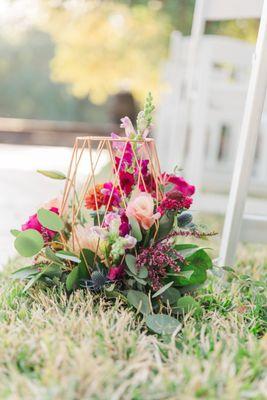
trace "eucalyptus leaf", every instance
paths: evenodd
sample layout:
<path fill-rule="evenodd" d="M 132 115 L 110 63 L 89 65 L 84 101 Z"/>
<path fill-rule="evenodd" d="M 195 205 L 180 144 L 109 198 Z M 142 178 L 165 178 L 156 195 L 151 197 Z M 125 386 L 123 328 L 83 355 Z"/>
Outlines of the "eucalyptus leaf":
<path fill-rule="evenodd" d="M 171 305 L 177 302 L 177 301 L 181 296 L 180 291 L 177 289 L 173 287 L 171 287 L 169 288 L 163 292 L 162 296 L 162 300 L 166 305 L 168 301 L 170 305 Z"/>
<path fill-rule="evenodd" d="M 133 216 L 129 216 L 128 219 L 131 227 L 131 231 L 132 235 L 136 238 L 137 242 L 140 242 L 142 239 L 142 234 L 140 226 L 137 220 Z"/>
<path fill-rule="evenodd" d="M 17 236 L 15 240 L 14 245 L 19 254 L 25 257 L 31 257 L 39 253 L 44 246 L 44 241 L 42 235 L 37 231 L 32 229 L 28 229 L 28 230 L 23 231 Z"/>
<path fill-rule="evenodd" d="M 46 246 L 45 251 L 45 255 L 48 260 L 52 261 L 57 264 L 62 265 L 62 260 L 58 257 L 56 255 L 52 249 L 48 246 Z"/>
<path fill-rule="evenodd" d="M 52 279 L 55 277 L 61 277 L 62 273 L 62 271 L 61 266 L 57 263 L 52 263 L 43 269 L 42 274 L 43 275 L 47 276 Z"/>
<path fill-rule="evenodd" d="M 169 214 L 165 214 L 160 218 L 159 223 L 159 227 L 157 235 L 157 240 L 159 240 L 168 235 L 173 227 L 174 221 L 174 213 L 172 212 L 167 213 Z"/>
<path fill-rule="evenodd" d="M 138 272 L 138 277 L 142 279 L 146 279 L 148 276 L 148 271 L 146 267 L 141 267 L 141 268 Z"/>
<path fill-rule="evenodd" d="M 163 291 L 165 291 L 172 286 L 174 282 L 172 282 L 174 281 L 170 282 L 165 285 L 158 290 L 158 291 L 153 294 L 152 298 L 155 298 L 159 296 L 165 292 Z"/>
<path fill-rule="evenodd" d="M 66 287 L 68 292 L 70 292 L 79 286 L 80 277 L 79 274 L 79 266 L 74 267 L 76 268 L 71 269 L 73 270 L 68 274 L 66 281 Z"/>
<path fill-rule="evenodd" d="M 42 170 L 38 169 L 37 172 L 43 175 L 52 179 L 61 180 L 62 180 L 66 179 L 66 175 L 63 173 L 59 171 L 53 170 Z"/>
<path fill-rule="evenodd" d="M 132 256 L 134 255 L 128 254 L 127 254 L 125 258 L 126 264 L 129 269 L 132 273 L 132 274 L 137 275 L 138 273 L 136 266 L 136 257 Z"/>
<path fill-rule="evenodd" d="M 49 210 L 43 208 L 38 210 L 37 215 L 39 221 L 44 227 L 56 232 L 60 232 L 64 227 L 64 224 L 62 220 L 58 215 L 58 214 Z"/>
<path fill-rule="evenodd" d="M 21 268 L 11 274 L 11 278 L 14 279 L 19 279 L 21 280 L 29 278 L 31 276 L 38 274 L 40 271 L 38 265 L 34 266 L 29 266 Z"/>
<path fill-rule="evenodd" d="M 158 334 L 163 335 L 171 335 L 175 332 L 178 332 L 181 328 L 181 323 L 176 319 L 168 315 L 162 314 L 154 314 L 152 315 L 147 315 L 146 320 L 147 327 L 152 331 Z"/>
<path fill-rule="evenodd" d="M 127 295 L 127 299 L 130 305 L 131 305 L 144 315 L 146 315 L 150 313 L 151 312 L 150 307 L 148 296 L 142 292 L 134 290 L 129 290 Z"/>
<path fill-rule="evenodd" d="M 31 278 L 24 288 L 23 290 L 23 294 L 24 293 L 31 287 L 42 277 L 43 273 L 44 272 L 40 272 L 40 273 L 33 276 Z"/>
<path fill-rule="evenodd" d="M 73 262 L 79 264 L 81 261 L 74 253 L 61 250 L 54 254 L 60 259 L 61 259 Z"/>
<path fill-rule="evenodd" d="M 142 285 L 146 285 L 147 283 L 144 279 L 140 278 L 136 275 L 131 272 L 132 271 L 126 270 L 127 274 L 132 277 L 133 277 L 135 281 L 136 281 Z"/>
<path fill-rule="evenodd" d="M 14 237 L 16 237 L 22 232 L 16 229 L 11 229 L 10 232 Z"/>

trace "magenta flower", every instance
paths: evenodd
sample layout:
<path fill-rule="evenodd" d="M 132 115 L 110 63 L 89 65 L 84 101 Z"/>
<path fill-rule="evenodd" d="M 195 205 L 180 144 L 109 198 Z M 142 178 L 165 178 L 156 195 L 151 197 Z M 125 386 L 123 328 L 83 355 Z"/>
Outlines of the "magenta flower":
<path fill-rule="evenodd" d="M 108 278 L 109 279 L 113 281 L 120 279 L 124 276 L 124 265 L 118 265 L 120 266 L 110 268 L 107 276 Z"/>
<path fill-rule="evenodd" d="M 120 236 L 124 236 L 123 237 L 129 234 L 131 229 L 128 218 L 126 215 L 125 211 L 124 210 L 120 217 L 121 219 L 121 223 L 119 227 L 119 232 Z"/>
<path fill-rule="evenodd" d="M 103 203 L 107 205 L 108 204 L 110 205 L 108 206 L 118 207 L 120 203 L 121 199 L 120 193 L 118 188 L 114 186 L 112 182 L 107 182 L 103 184 L 103 189 L 102 187 L 101 192 L 104 196 Z"/>
<path fill-rule="evenodd" d="M 21 226 L 22 231 L 28 230 L 29 229 L 33 229 L 41 233 L 45 241 L 50 241 L 56 234 L 56 232 L 44 227 L 39 221 L 37 215 L 37 213 L 35 213 L 35 214 L 29 217 L 28 221 Z M 49 210 L 57 214 L 59 214 L 59 212 L 58 208 L 54 207 L 53 207 Z"/>
<path fill-rule="evenodd" d="M 120 184 L 124 193 L 128 196 L 131 192 L 135 183 L 135 180 L 134 175 L 129 172 L 128 172 L 121 170 L 120 169 L 119 174 Z"/>
<path fill-rule="evenodd" d="M 173 184 L 175 189 L 177 190 L 185 196 L 192 196 L 195 192 L 195 186 L 188 184 L 184 178 L 176 176 L 177 175 L 164 173 L 162 176 L 164 184 L 166 185 L 169 183 Z"/>

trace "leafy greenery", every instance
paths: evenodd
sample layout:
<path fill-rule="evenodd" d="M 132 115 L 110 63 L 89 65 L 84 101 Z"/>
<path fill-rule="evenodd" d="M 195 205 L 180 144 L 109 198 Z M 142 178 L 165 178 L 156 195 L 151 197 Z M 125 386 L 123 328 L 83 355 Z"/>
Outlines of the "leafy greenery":
<path fill-rule="evenodd" d="M 56 213 L 46 209 L 43 208 L 38 210 L 37 214 L 39 222 L 40 222 L 44 227 L 56 232 L 60 232 L 64 227 L 64 224 L 61 218 Z"/>
<path fill-rule="evenodd" d="M 64 180 L 66 179 L 66 175 L 63 173 L 59 171 L 51 170 L 42 170 L 38 169 L 37 172 L 43 175 L 52 179 L 60 180 Z"/>
<path fill-rule="evenodd" d="M 160 314 L 156 314 L 152 315 L 148 315 L 146 318 L 146 323 L 149 329 L 154 332 L 163 335 L 171 335 L 177 331 L 181 326 L 180 322 L 176 319 L 168 315 Z"/>
<path fill-rule="evenodd" d="M 23 293 L 24 284 L 10 279 L 10 273 L 23 262 L 18 260 L 3 271 L 0 278 L 0 372 L 0 398 L 6 400 L 17 398 L 22 400 L 45 399 L 53 400 L 78 398 L 82 400 L 91 399 L 103 400 L 112 399 L 119 389 L 123 391 L 123 397 L 137 400 L 162 398 L 167 399 L 176 398 L 178 393 L 181 398 L 211 400 L 217 398 L 225 400 L 234 399 L 264 400 L 266 396 L 265 386 L 266 372 L 266 323 L 267 317 L 266 304 L 267 255 L 265 246 L 242 246 L 239 261 L 227 275 L 225 282 L 218 276 L 214 276 L 203 289 L 199 290 L 195 298 L 204 312 L 201 317 L 190 312 L 184 317 L 180 317 L 181 328 L 173 339 L 149 331 L 141 314 L 136 315 L 136 309 L 129 310 L 118 299 L 115 303 L 101 299 L 87 291 L 77 290 L 69 298 L 60 286 L 44 292 L 34 288 L 30 289 L 30 295 Z M 171 286 L 167 291 L 174 291 Z"/>
<path fill-rule="evenodd" d="M 42 235 L 38 232 L 37 231 L 32 229 L 28 229 L 28 230 L 22 232 L 17 236 L 15 240 L 14 245 L 16 249 L 21 256 L 27 257 L 31 257 L 40 252 L 44 245 L 44 241 Z"/>

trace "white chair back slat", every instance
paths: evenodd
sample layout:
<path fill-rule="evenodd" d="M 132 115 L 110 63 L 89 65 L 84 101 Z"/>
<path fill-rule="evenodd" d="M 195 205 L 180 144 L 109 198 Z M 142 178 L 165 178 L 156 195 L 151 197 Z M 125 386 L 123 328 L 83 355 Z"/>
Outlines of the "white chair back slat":
<path fill-rule="evenodd" d="M 204 14 L 203 16 L 205 20 L 210 21 L 222 20 L 237 19 L 243 19 L 260 18 L 261 13 L 264 0 L 196 0 L 199 1 L 204 1 L 204 9 L 203 7 Z"/>

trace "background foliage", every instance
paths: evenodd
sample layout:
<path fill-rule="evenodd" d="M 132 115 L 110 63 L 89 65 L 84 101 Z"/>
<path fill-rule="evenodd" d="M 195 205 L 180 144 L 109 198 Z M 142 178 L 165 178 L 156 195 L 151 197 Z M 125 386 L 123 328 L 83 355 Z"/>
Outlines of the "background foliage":
<path fill-rule="evenodd" d="M 148 89 L 157 95 L 159 91 L 161 67 L 168 54 L 168 42 L 171 31 L 178 30 L 185 34 L 190 33 L 194 5 L 194 0 L 133 0 L 124 1 L 66 0 L 40 0 L 41 7 L 40 18 L 15 36 L 11 24 L 7 36 L 5 27 L 0 27 L 0 91 L 6 95 L 0 98 L 0 115 L 26 118 L 55 119 L 90 121 L 103 121 L 107 119 L 106 105 L 102 106 L 109 96 L 122 89 L 132 90 L 137 99 L 142 101 Z M 208 24 L 206 33 L 215 33 L 237 37 L 254 42 L 259 22 L 253 21 L 232 21 Z M 92 103 L 101 104 L 98 108 Z"/>

